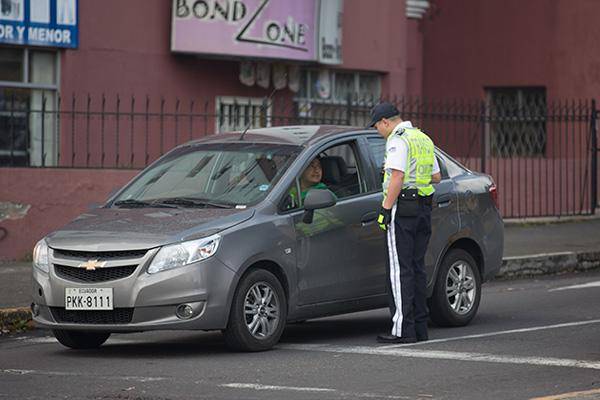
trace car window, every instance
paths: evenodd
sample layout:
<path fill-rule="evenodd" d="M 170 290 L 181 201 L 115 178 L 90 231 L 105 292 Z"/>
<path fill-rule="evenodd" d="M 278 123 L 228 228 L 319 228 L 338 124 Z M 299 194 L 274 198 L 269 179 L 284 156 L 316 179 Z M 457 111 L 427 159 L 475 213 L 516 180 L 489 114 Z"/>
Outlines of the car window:
<path fill-rule="evenodd" d="M 448 179 L 449 177 L 446 166 L 445 161 L 437 152 L 435 155 L 438 162 L 439 168 L 440 168 L 440 172 L 442 179 Z"/>
<path fill-rule="evenodd" d="M 365 192 L 366 185 L 364 180 L 364 176 L 358 163 L 354 148 L 349 142 L 330 147 L 321 151 L 318 155 L 312 158 L 303 168 L 301 173 L 289 187 L 280 205 L 280 209 L 286 211 L 302 208 L 305 197 L 311 189 L 321 189 L 330 190 L 338 200 Z"/>
<path fill-rule="evenodd" d="M 367 137 L 369 151 L 375 163 L 376 171 L 378 172 L 376 181 L 376 185 L 375 190 L 382 190 L 382 180 L 383 168 L 385 152 L 385 146 L 386 142 L 384 138 L 380 137 Z"/>
<path fill-rule="evenodd" d="M 447 174 L 450 178 L 454 178 L 458 176 L 463 175 L 466 171 L 465 169 L 453 160 L 445 155 L 445 154 L 442 153 L 438 155 L 442 159 L 446 169 L 447 173 Z"/>
<path fill-rule="evenodd" d="M 300 184 L 298 178 L 296 178 L 293 183 L 289 186 L 283 199 L 280 206 L 280 210 L 287 211 L 293 210 L 301 208 L 300 196 L 298 196 Z"/>
<path fill-rule="evenodd" d="M 349 143 L 345 143 L 330 147 L 320 153 L 319 157 L 323 172 L 322 182 L 340 199 L 366 192 L 365 191 L 364 175 L 357 162 L 357 158 L 353 146 Z"/>
<path fill-rule="evenodd" d="M 386 145 L 385 139 L 376 137 L 370 137 L 366 140 L 368 140 L 369 146 L 369 150 L 375 162 L 378 167 L 383 167 L 384 158 L 385 152 L 385 143 Z"/>
<path fill-rule="evenodd" d="M 249 143 L 239 144 L 213 144 L 183 147 L 174 150 L 158 162 L 144 171 L 115 201 L 136 201 L 150 202 L 186 198 L 235 205 L 244 205 L 257 203 L 264 198 L 300 150 L 297 146 L 273 145 L 260 145 Z"/>
<path fill-rule="evenodd" d="M 369 150 L 377 167 L 379 172 L 383 171 L 383 167 L 385 151 L 385 139 L 376 137 L 367 137 Z M 440 167 L 440 171 L 443 180 L 449 177 L 455 176 L 463 172 L 461 168 L 447 158 L 436 152 L 436 157 Z M 449 175 L 447 164 L 450 163 L 455 175 Z M 381 179 L 378 179 L 377 184 L 378 185 L 377 189 L 381 190 Z M 458 170 L 454 169 L 458 167 Z"/>

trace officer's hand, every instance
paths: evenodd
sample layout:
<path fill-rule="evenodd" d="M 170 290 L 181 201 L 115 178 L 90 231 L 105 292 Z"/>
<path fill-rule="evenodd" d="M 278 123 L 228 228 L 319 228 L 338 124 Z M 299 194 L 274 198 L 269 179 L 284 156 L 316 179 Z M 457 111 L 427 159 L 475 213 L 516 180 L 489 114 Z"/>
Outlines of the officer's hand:
<path fill-rule="evenodd" d="M 377 219 L 377 222 L 380 228 L 386 232 L 387 228 L 391 221 L 391 209 L 387 209 L 382 206 L 380 210 L 380 212 Z"/>

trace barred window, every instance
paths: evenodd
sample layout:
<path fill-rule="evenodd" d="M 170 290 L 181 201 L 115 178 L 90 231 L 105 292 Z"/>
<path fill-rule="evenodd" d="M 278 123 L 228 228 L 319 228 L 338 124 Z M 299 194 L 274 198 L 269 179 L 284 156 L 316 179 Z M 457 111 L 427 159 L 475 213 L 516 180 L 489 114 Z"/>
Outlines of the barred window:
<path fill-rule="evenodd" d="M 243 130 L 247 127 L 252 128 L 268 127 L 270 125 L 269 120 L 271 113 L 271 105 L 263 106 L 266 99 L 260 98 L 232 97 L 217 97 L 217 110 L 218 114 L 216 132 L 226 132 Z"/>
<path fill-rule="evenodd" d="M 328 69 L 307 69 L 302 71 L 298 95 L 295 99 L 298 107 L 298 116 L 305 123 L 349 124 L 363 126 L 369 121 L 369 111 L 374 102 L 381 97 L 381 75 L 373 73 L 364 73 L 332 70 Z M 348 103 L 349 99 L 354 107 L 352 113 L 348 115 Z"/>
<path fill-rule="evenodd" d="M 58 92 L 58 59 L 56 51 L 36 50 L 21 48 L 1 47 L 0 52 L 0 166 L 51 166 L 56 165 L 58 158 L 58 120 L 56 116 L 56 108 Z"/>
<path fill-rule="evenodd" d="M 488 108 L 487 128 L 490 152 L 492 156 L 505 158 L 541 156 L 545 154 L 547 139 L 546 123 L 547 117 L 546 89 L 541 87 L 502 87 L 500 88 L 486 88 L 486 96 Z"/>

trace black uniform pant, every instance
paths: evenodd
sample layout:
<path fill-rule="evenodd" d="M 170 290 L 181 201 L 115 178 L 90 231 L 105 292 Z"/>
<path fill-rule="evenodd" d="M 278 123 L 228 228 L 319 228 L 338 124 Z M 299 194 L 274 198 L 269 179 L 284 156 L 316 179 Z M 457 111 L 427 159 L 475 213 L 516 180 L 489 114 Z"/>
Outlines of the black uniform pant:
<path fill-rule="evenodd" d="M 392 210 L 392 220 L 387 230 L 388 268 L 388 288 L 390 295 L 390 308 L 393 318 L 392 335 L 403 337 L 410 337 L 427 338 L 427 329 L 428 311 L 426 301 L 426 284 L 427 278 L 424 263 L 424 259 L 431 234 L 431 205 L 419 200 L 419 211 L 417 216 L 413 217 L 396 216 L 396 204 Z"/>

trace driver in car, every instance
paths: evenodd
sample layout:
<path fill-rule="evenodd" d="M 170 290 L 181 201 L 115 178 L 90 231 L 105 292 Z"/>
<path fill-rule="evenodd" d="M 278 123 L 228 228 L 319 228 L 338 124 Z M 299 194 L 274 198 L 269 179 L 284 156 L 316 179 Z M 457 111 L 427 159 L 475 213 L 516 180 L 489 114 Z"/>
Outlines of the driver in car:
<path fill-rule="evenodd" d="M 300 198 L 302 202 L 305 200 L 306 196 L 311 189 L 323 189 L 328 190 L 328 186 L 321 182 L 323 172 L 319 157 L 315 157 L 303 172 L 299 179 L 300 183 Z M 297 193 L 297 188 L 293 187 L 290 191 L 291 202 L 293 206 L 288 208 L 295 207 L 299 205 Z"/>

